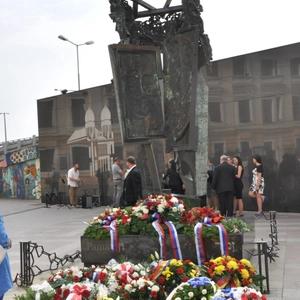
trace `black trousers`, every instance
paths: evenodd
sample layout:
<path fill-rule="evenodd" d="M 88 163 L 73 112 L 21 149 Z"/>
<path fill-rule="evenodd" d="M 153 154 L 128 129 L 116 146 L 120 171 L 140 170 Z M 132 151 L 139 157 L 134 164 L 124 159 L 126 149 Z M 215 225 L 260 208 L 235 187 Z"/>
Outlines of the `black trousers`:
<path fill-rule="evenodd" d="M 233 215 L 233 199 L 234 195 L 233 191 L 227 191 L 219 193 L 218 192 L 219 208 L 220 212 L 222 216 L 232 217 Z"/>

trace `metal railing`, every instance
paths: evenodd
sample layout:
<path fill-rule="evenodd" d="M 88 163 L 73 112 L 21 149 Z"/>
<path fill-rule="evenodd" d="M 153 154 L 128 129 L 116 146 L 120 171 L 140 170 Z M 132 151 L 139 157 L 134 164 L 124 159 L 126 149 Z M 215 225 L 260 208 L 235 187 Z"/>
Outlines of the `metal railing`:
<path fill-rule="evenodd" d="M 20 273 L 17 274 L 14 281 L 18 286 L 29 286 L 33 283 L 34 277 L 46 271 L 58 270 L 59 266 L 64 266 L 68 262 L 74 262 L 76 258 L 81 258 L 81 252 L 77 250 L 76 252 L 70 255 L 66 254 L 61 258 L 58 257 L 55 252 L 51 253 L 45 251 L 43 246 L 34 243 L 30 242 L 20 242 Z M 45 257 L 48 258 L 49 268 L 43 269 L 40 268 L 37 263 L 39 258 Z"/>

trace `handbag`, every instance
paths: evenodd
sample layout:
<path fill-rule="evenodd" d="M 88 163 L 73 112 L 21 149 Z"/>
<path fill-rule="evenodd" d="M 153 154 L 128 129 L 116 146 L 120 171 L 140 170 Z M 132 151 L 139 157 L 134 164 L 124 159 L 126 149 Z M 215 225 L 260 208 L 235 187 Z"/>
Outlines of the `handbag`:
<path fill-rule="evenodd" d="M 8 251 L 1 246 L 3 245 L 0 245 L 0 266 L 5 257 L 7 252 Z"/>

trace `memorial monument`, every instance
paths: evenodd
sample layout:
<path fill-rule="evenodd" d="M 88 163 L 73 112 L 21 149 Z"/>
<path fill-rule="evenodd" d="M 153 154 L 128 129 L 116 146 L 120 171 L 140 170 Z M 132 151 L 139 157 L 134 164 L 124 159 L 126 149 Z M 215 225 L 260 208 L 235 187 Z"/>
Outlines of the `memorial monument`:
<path fill-rule="evenodd" d="M 143 163 L 149 179 L 146 185 L 149 190 L 160 191 L 159 178 L 151 145 L 151 139 L 164 137 L 166 142 L 166 152 L 174 151 L 176 159 L 183 175 L 189 174 L 193 182 L 192 195 L 200 196 L 206 194 L 207 137 L 208 133 L 208 90 L 200 70 L 205 64 L 209 64 L 212 57 L 212 53 L 208 37 L 204 32 L 203 22 L 201 17 L 202 7 L 199 0 L 182 0 L 182 4 L 177 6 L 171 6 L 172 0 L 167 0 L 162 8 L 156 8 L 143 0 L 132 0 L 132 6 L 126 0 L 110 0 L 111 18 L 116 24 L 116 29 L 120 36 L 120 43 L 109 46 L 118 111 L 122 137 L 124 145 L 131 143 L 141 143 L 143 151 Z M 163 60 L 162 68 L 161 56 Z"/>

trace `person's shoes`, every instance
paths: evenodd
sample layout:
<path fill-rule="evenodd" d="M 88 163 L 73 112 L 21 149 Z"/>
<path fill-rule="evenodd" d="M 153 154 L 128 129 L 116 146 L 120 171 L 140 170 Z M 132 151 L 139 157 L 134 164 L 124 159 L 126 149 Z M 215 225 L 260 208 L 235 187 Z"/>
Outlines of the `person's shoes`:
<path fill-rule="evenodd" d="M 257 220 L 258 219 L 263 215 L 263 211 L 260 211 L 260 212 L 254 215 L 254 219 Z"/>
<path fill-rule="evenodd" d="M 268 197 L 266 196 L 264 196 L 264 199 L 262 203 L 266 203 L 264 202 L 268 201 Z"/>
<path fill-rule="evenodd" d="M 243 217 L 243 214 L 238 214 L 240 215 L 235 215 L 238 217 Z"/>

